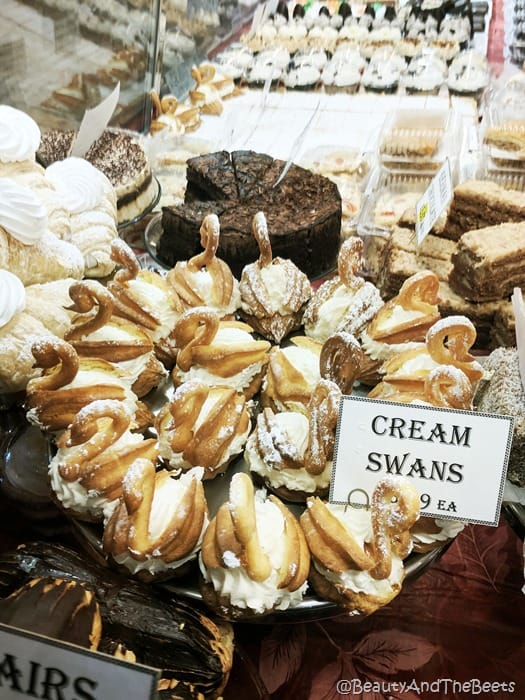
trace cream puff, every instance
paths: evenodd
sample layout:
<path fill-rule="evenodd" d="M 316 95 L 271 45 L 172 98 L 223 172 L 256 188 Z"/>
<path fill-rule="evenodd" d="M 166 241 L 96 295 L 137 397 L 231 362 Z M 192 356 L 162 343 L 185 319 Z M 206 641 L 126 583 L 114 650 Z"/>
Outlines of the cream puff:
<path fill-rule="evenodd" d="M 350 611 L 368 615 L 389 602 L 400 592 L 405 575 L 404 560 L 413 548 L 410 530 L 419 517 L 419 493 L 409 481 L 398 477 L 389 476 L 378 482 L 371 496 L 369 509 L 326 503 L 317 498 L 309 498 L 300 520 L 312 557 L 309 580 L 317 594 L 323 599 L 332 601 Z"/>
<path fill-rule="evenodd" d="M 328 493 L 331 476 L 335 438 L 341 392 L 333 382 L 321 379 L 314 389 L 305 413 L 287 411 L 275 413 L 268 407 L 258 415 L 256 428 L 248 440 L 244 454 L 245 459 L 253 476 L 267 488 L 285 500 L 303 502 L 308 496 L 315 495 L 325 497 Z"/>
<path fill-rule="evenodd" d="M 131 464 L 122 481 L 122 496 L 106 510 L 102 543 L 104 550 L 114 562 L 131 574 L 147 580 L 164 578 L 183 573 L 186 569 L 185 565 L 197 557 L 204 532 L 208 524 L 208 510 L 201 478 L 202 469 L 194 469 L 178 478 L 164 468 L 156 472 L 154 462 L 146 458 L 138 458 Z"/>
<path fill-rule="evenodd" d="M 186 381 L 178 387 L 169 402 L 163 406 L 156 418 L 155 425 L 158 434 L 160 455 L 174 472 L 187 471 L 194 467 L 203 467 L 203 479 L 211 479 L 224 472 L 230 463 L 243 449 L 251 429 L 251 420 L 246 398 L 232 387 L 224 385 L 209 385 L 195 379 Z"/>
<path fill-rule="evenodd" d="M 234 474 L 230 483 L 229 500 L 221 505 L 205 532 L 201 548 L 200 567 L 202 576 L 201 589 L 204 602 L 219 615 L 231 619 L 248 619 L 268 614 L 277 610 L 286 610 L 300 604 L 306 591 L 310 557 L 305 538 L 295 517 L 276 496 L 265 497 L 263 492 L 255 493 L 251 478 L 243 472 Z"/>
<path fill-rule="evenodd" d="M 190 379 L 199 379 L 211 385 L 217 384 L 231 386 L 250 399 L 259 390 L 268 360 L 269 342 L 264 340 L 254 340 L 251 327 L 244 323 L 233 321 L 221 321 L 218 313 L 209 307 L 196 307 L 185 312 L 176 323 L 173 332 L 173 338 L 178 349 L 176 359 L 176 363 L 172 371 L 173 380 L 176 386 Z"/>
<path fill-rule="evenodd" d="M 57 451 L 49 465 L 48 471 L 52 490 L 56 499 L 64 510 L 80 519 L 92 521 L 102 520 L 104 509 L 121 496 L 123 478 L 134 461 L 139 457 L 156 461 L 158 452 L 155 438 L 146 439 L 140 434 L 130 432 L 130 417 L 122 401 L 98 399 L 80 409 L 69 427 L 57 440 Z"/>
<path fill-rule="evenodd" d="M 300 327 L 305 306 L 313 293 L 307 276 L 291 260 L 273 256 L 266 220 L 262 211 L 254 215 L 252 229 L 260 250 L 260 255 L 258 260 L 245 266 L 242 272 L 240 284 L 241 296 L 241 306 L 240 315 L 256 331 L 269 340 L 278 344 L 289 334 Z"/>

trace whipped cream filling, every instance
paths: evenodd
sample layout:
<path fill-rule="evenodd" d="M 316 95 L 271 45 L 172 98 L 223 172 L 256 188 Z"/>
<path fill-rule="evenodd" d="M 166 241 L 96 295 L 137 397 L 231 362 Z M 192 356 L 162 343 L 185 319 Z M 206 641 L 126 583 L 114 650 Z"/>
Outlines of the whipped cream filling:
<path fill-rule="evenodd" d="M 292 345 L 280 349 L 279 352 L 283 354 L 293 367 L 297 371 L 301 374 L 304 380 L 312 391 L 321 378 L 319 363 L 319 354 L 298 346 Z M 279 400 L 278 396 L 271 395 L 271 398 L 280 411 L 290 410 Z M 263 393 L 267 393 L 268 387 L 268 380 L 266 373 L 263 383 L 262 389 Z M 301 405 L 297 404 L 299 411 Z"/>
<path fill-rule="evenodd" d="M 186 470 L 193 466 L 196 466 L 184 459 L 182 452 L 174 452 L 171 447 L 169 439 L 169 433 L 161 430 L 159 434 L 159 453 L 161 457 L 167 460 L 171 468 L 178 471 Z M 251 425 L 249 421 L 246 430 L 241 433 L 235 435 L 219 459 L 218 465 L 216 469 L 228 462 L 235 456 L 241 452 L 246 442 L 246 440 L 251 430 Z M 218 401 L 222 400 L 222 395 L 214 395 L 211 391 L 201 409 L 193 428 L 194 434 L 206 420 Z M 243 409 L 240 405 L 237 412 L 241 413 Z"/>
<path fill-rule="evenodd" d="M 361 337 L 361 345 L 366 354 L 375 360 L 385 360 L 390 358 L 399 353 L 404 351 L 423 347 L 424 343 L 412 341 L 408 341 L 394 344 L 390 344 L 373 340 L 365 330 Z"/>
<path fill-rule="evenodd" d="M 454 538 L 465 528 L 465 522 L 443 519 L 433 519 L 435 525 L 439 528 L 439 532 L 435 533 L 430 533 L 417 530 L 417 522 L 412 535 L 413 541 L 417 544 L 432 544 L 436 542 L 444 542 Z"/>
<path fill-rule="evenodd" d="M 159 286 L 147 283 L 140 276 L 127 282 L 132 295 L 143 305 L 143 307 L 157 319 L 159 325 L 151 334 L 155 342 L 158 342 L 169 335 L 178 319 L 180 314 L 170 307 L 169 303 L 166 299 L 166 292 Z"/>
<path fill-rule="evenodd" d="M 279 571 L 286 553 L 286 546 L 283 516 L 277 506 L 270 501 L 263 499 L 258 491 L 255 503 L 257 533 L 262 550 L 269 558 L 272 569 L 270 576 L 262 582 L 252 581 L 238 558 L 231 552 L 226 552 L 223 556 L 224 567 L 211 569 L 206 569 L 200 557 L 199 564 L 204 579 L 212 584 L 219 596 L 229 599 L 232 606 L 243 609 L 249 609 L 261 614 L 271 610 L 285 610 L 300 603 L 307 588 L 307 581 L 295 591 L 291 592 L 285 588 L 279 589 Z"/>
<path fill-rule="evenodd" d="M 47 167 L 45 175 L 48 181 L 55 187 L 68 211 L 75 214 L 94 209 L 101 203 L 103 196 L 103 174 L 84 158 L 70 157 L 56 162 Z"/>
<path fill-rule="evenodd" d="M 39 126 L 29 115 L 22 111 L 5 104 L 0 106 L 0 162 L 19 162 L 27 160 L 34 161 L 36 152 L 39 146 L 41 138 L 41 134 Z"/>
<path fill-rule="evenodd" d="M 82 340 L 87 341 L 117 343 L 127 343 L 135 341 L 136 337 L 128 333 L 122 328 L 108 324 L 83 337 Z M 132 359 L 118 362 L 110 362 L 124 372 L 132 383 L 139 377 L 146 368 L 150 359 L 151 351 L 147 351 Z"/>
<path fill-rule="evenodd" d="M 283 265 L 275 264 L 270 264 L 260 269 L 261 279 L 270 300 L 269 313 L 274 313 L 278 312 L 284 315 L 293 312 L 293 309 L 286 303 L 287 291 L 290 280 Z"/>
<path fill-rule="evenodd" d="M 0 328 L 6 325 L 17 315 L 24 310 L 26 303 L 26 298 L 25 287 L 19 278 L 12 273 L 6 270 L 0 270 Z"/>
<path fill-rule="evenodd" d="M 395 586 L 396 590 L 402 583 L 404 576 L 404 569 L 403 562 L 399 557 L 392 555 L 392 569 L 389 577 L 385 579 L 373 579 L 367 571 L 356 569 L 349 569 L 339 574 L 329 571 L 318 561 L 314 559 L 313 564 L 320 574 L 337 587 L 368 595 L 381 597 L 390 595 Z M 326 503 L 328 508 L 355 538 L 361 548 L 367 543 L 372 541 L 373 535 L 370 510 L 363 508 L 346 507 L 342 505 Z"/>
<path fill-rule="evenodd" d="M 233 277 L 233 285 L 231 297 L 226 305 L 222 306 L 218 305 L 214 299 L 214 281 L 212 276 L 206 268 L 194 271 L 188 270 L 186 261 L 180 262 L 180 267 L 184 270 L 184 274 L 191 277 L 193 287 L 202 300 L 202 304 L 215 309 L 223 316 L 234 314 L 236 310 L 240 307 L 241 299 L 238 281 Z"/>
<path fill-rule="evenodd" d="M 252 380 L 263 368 L 263 362 L 256 362 L 246 367 L 235 375 L 228 377 L 221 377 L 214 374 L 203 367 L 199 366 L 193 366 L 186 372 L 179 372 L 184 380 L 197 379 L 208 384 L 224 385 L 234 387 L 237 391 L 241 391 L 250 384 Z M 240 345 L 244 347 L 250 343 L 255 342 L 250 333 L 240 328 L 220 327 L 213 341 L 213 345 Z"/>
<path fill-rule="evenodd" d="M 48 472 L 52 489 L 60 503 L 68 510 L 87 515 L 92 518 L 102 518 L 105 508 L 111 503 L 116 503 L 118 499 L 111 501 L 94 489 L 86 489 L 78 480 L 70 482 L 62 478 L 59 473 L 59 466 L 74 448 L 59 448 L 49 465 Z M 112 450 L 121 450 L 138 444 L 143 441 L 142 435 L 126 431 L 112 446 Z"/>
<path fill-rule="evenodd" d="M 372 318 L 383 303 L 378 290 L 369 282 L 365 282 L 356 292 L 349 290 L 344 284 L 340 284 L 324 302 L 319 307 L 316 321 L 312 323 L 305 322 L 305 332 L 314 339 L 324 343 L 330 335 L 337 331 L 344 330 L 354 335 L 359 333 L 368 320 Z"/>
<path fill-rule="evenodd" d="M 195 468 L 178 478 L 171 478 L 166 480 L 162 488 L 155 488 L 149 523 L 149 535 L 151 539 L 156 539 L 162 536 L 170 524 L 172 516 L 179 508 L 184 507 L 183 498 L 191 480 L 195 478 L 199 480 L 202 479 L 203 468 Z M 128 552 L 112 557 L 116 562 L 126 568 L 133 574 L 142 571 L 146 571 L 153 575 L 176 569 L 196 558 L 201 545 L 204 533 L 209 523 L 209 519 L 206 515 L 197 541 L 193 548 L 181 558 L 171 562 L 164 561 L 160 552 L 155 550 L 143 559 L 137 559 Z M 104 511 L 105 523 L 109 518 L 117 501 Z"/>
<path fill-rule="evenodd" d="M 288 468 L 278 469 L 272 468 L 262 458 L 257 449 L 257 441 L 256 434 L 252 433 L 246 444 L 244 457 L 251 471 L 257 473 L 273 488 L 285 487 L 289 490 L 313 494 L 319 489 L 327 488 L 330 482 L 332 467 L 332 461 L 328 461 L 324 470 L 319 475 L 311 475 L 305 468 L 295 469 Z M 303 414 L 289 411 L 274 415 L 275 420 L 279 429 L 287 435 L 289 441 L 295 448 L 299 459 L 303 460 L 308 445 L 309 427 L 309 421 Z M 270 434 L 267 447 L 274 445 Z M 274 459 L 279 460 L 279 455 L 276 451 Z"/>
<path fill-rule="evenodd" d="M 34 192 L 29 188 L 20 185 L 10 178 L 0 178 L 0 227 L 4 228 L 11 236 L 24 245 L 33 245 L 39 241 L 47 230 L 48 221 L 47 210 Z"/>
<path fill-rule="evenodd" d="M 406 360 L 399 369 L 395 370 L 390 376 L 395 377 L 401 375 L 409 375 L 421 372 L 429 372 L 440 365 L 434 361 L 430 355 L 425 352 L 419 354 L 412 358 Z"/>

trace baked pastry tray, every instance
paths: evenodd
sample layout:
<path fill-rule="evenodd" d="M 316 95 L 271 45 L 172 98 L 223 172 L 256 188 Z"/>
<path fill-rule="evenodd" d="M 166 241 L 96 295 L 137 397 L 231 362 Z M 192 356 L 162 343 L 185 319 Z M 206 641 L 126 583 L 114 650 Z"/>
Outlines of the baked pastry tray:
<path fill-rule="evenodd" d="M 24 412 L 19 408 L 13 407 L 8 410 L 0 410 L 0 487 L 6 496 L 16 504 L 24 516 L 37 521 L 35 525 L 43 534 L 52 529 L 45 525 L 60 515 L 53 501 L 47 475 L 47 467 L 53 452 L 53 447 L 38 427 L 26 423 Z M 343 614 L 343 610 L 333 603 L 319 598 L 309 590 L 301 603 L 293 608 L 257 618 L 252 618 L 250 622 L 292 622 L 316 620 Z M 108 565 L 102 546 L 102 526 L 83 522 L 69 517 L 63 522 L 87 554 L 104 565 Z M 228 497 L 230 477 L 237 472 L 248 472 L 247 464 L 241 456 L 231 463 L 225 474 L 203 483 L 211 516 Z M 158 584 L 174 595 L 192 601 L 198 606 L 204 607 L 199 587 L 197 561 L 192 561 L 190 570 L 182 576 Z M 416 579 L 441 556 L 448 547 L 447 543 L 424 554 L 412 553 L 405 561 L 406 576 L 404 586 Z M 155 414 L 169 398 L 173 390 L 167 381 L 149 395 L 146 401 Z M 303 507 L 296 504 L 287 504 L 295 514 L 299 515 Z M 356 394 L 366 395 L 357 388 Z M 356 613 L 355 620 L 363 617 Z"/>

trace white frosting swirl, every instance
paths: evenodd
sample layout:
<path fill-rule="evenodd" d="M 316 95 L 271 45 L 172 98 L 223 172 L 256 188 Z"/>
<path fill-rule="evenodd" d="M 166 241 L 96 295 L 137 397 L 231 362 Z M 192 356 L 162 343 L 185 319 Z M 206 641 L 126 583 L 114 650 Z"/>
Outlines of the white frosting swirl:
<path fill-rule="evenodd" d="M 0 329 L 4 326 L 25 308 L 26 299 L 25 296 L 25 289 L 23 284 L 17 276 L 6 270 L 0 270 Z"/>
<path fill-rule="evenodd" d="M 47 211 L 43 205 L 31 189 L 18 185 L 15 181 L 8 178 L 1 178 L 0 183 L 0 227 L 4 228 L 9 234 L 25 245 L 33 245 L 39 241 L 47 230 Z"/>
<path fill-rule="evenodd" d="M 20 162 L 26 160 L 35 160 L 35 154 L 39 146 L 41 138 L 41 134 L 40 129 L 35 121 L 28 115 L 24 112 L 7 105 L 0 105 L 0 162 Z"/>
<path fill-rule="evenodd" d="M 46 178 L 55 188 L 59 194 L 64 205 L 70 213 L 79 213 L 95 209 L 102 200 L 104 188 L 100 171 L 84 159 L 75 157 L 71 157 L 54 163 L 47 168 L 45 174 Z"/>

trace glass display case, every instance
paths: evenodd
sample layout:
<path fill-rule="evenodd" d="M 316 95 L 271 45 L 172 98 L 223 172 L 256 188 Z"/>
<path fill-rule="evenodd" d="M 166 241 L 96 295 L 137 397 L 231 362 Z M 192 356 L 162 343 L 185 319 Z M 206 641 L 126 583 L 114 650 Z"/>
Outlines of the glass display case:
<path fill-rule="evenodd" d="M 3 0 L 0 6 L 0 102 L 8 103 L 31 114 L 42 127 L 76 128 L 86 109 L 97 105 L 120 81 L 120 99 L 112 120 L 113 125 L 142 127 L 147 121 L 149 108 L 146 96 L 158 80 L 160 32 L 160 0 Z"/>

